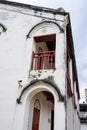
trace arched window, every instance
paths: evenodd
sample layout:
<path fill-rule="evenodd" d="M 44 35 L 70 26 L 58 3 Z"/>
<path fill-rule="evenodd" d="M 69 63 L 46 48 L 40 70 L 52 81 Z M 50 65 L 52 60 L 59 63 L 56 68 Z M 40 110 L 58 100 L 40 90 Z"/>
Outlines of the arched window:
<path fill-rule="evenodd" d="M 42 48 L 40 46 L 38 49 L 38 52 L 43 52 Z"/>

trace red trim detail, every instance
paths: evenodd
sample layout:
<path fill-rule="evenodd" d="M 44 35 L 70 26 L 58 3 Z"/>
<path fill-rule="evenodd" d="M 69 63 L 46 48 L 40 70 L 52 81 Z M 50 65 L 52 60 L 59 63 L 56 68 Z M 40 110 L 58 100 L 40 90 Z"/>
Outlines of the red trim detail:
<path fill-rule="evenodd" d="M 75 100 L 75 95 L 74 97 L 74 109 L 77 109 L 76 101 Z"/>
<path fill-rule="evenodd" d="M 35 70 L 48 69 L 53 69 L 55 66 L 55 51 L 47 51 L 45 52 L 40 52 L 36 53 L 32 52 L 32 59 L 31 70 Z"/>
<path fill-rule="evenodd" d="M 69 97 L 72 97 L 73 95 L 71 88 L 71 81 L 68 71 L 67 73 L 67 93 Z"/>
<path fill-rule="evenodd" d="M 45 42 L 50 41 L 54 41 L 56 38 L 56 34 L 52 34 L 50 35 L 46 35 L 35 37 L 34 38 L 37 43 L 40 42 L 47 41 Z"/>

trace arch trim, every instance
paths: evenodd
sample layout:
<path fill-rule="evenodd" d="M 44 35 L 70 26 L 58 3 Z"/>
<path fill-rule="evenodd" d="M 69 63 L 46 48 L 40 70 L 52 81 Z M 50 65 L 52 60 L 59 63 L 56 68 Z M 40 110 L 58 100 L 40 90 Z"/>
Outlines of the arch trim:
<path fill-rule="evenodd" d="M 38 25 L 33 26 L 29 32 L 26 36 L 28 38 L 29 38 L 31 33 L 33 30 L 33 29 L 42 24 L 49 23 L 51 23 L 57 25 L 57 26 L 60 30 L 60 32 L 64 32 L 63 28 L 57 23 L 56 23 L 52 21 L 44 21 L 37 24 Z"/>
<path fill-rule="evenodd" d="M 25 88 L 24 87 L 19 96 L 19 99 L 18 97 L 16 101 L 19 105 L 21 102 L 21 100 L 24 93 L 28 88 L 38 82 L 42 82 L 50 85 L 56 90 L 59 97 L 59 101 L 63 101 L 62 102 L 64 101 L 64 97 L 61 93 L 60 88 L 59 90 L 58 86 L 50 79 L 51 80 L 47 79 L 38 80 L 40 79 L 34 79 L 36 80 L 32 80 Z M 35 87 L 35 86 L 34 85 L 34 87 Z"/>

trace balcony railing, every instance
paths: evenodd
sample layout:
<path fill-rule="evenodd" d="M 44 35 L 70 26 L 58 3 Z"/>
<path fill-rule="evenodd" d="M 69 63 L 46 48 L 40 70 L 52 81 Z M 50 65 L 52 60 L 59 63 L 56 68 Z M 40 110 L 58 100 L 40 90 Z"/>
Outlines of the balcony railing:
<path fill-rule="evenodd" d="M 55 66 L 55 51 L 47 51 L 45 52 L 40 52 L 36 53 L 32 52 L 32 59 L 31 70 L 38 70 L 49 69 L 53 69 Z"/>

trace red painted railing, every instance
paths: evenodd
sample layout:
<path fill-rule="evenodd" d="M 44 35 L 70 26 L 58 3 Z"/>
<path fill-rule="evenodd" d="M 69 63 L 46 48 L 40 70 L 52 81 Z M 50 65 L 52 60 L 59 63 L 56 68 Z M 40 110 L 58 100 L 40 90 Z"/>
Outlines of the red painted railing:
<path fill-rule="evenodd" d="M 55 66 L 55 51 L 45 51 L 47 52 L 42 52 L 34 53 L 33 51 L 32 55 L 32 59 L 31 70 L 36 70 L 49 69 L 53 69 Z"/>
<path fill-rule="evenodd" d="M 70 76 L 68 70 L 67 72 L 67 93 L 69 97 L 70 95 L 70 98 L 73 94 L 71 88 L 71 81 Z"/>

